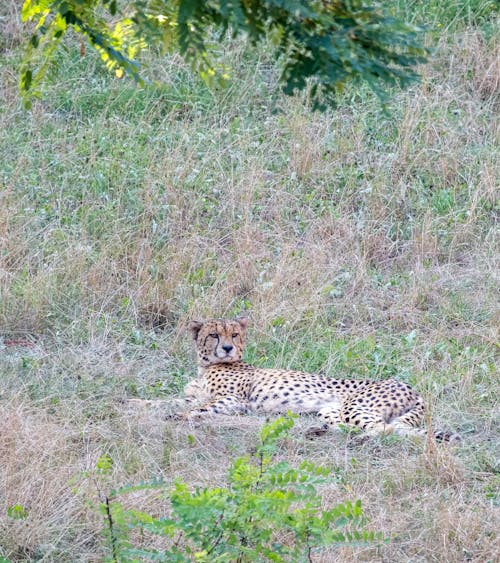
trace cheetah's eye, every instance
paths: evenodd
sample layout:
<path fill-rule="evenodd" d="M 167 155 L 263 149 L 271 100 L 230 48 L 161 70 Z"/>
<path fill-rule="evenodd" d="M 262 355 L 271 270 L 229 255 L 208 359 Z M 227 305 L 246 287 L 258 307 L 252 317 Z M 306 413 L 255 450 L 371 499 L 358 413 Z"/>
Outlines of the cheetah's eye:
<path fill-rule="evenodd" d="M 218 338 L 218 333 L 210 333 L 209 336 L 213 338 Z"/>
<path fill-rule="evenodd" d="M 233 335 L 232 333 L 232 338 L 235 338 L 239 336 L 239 333 L 234 333 Z"/>

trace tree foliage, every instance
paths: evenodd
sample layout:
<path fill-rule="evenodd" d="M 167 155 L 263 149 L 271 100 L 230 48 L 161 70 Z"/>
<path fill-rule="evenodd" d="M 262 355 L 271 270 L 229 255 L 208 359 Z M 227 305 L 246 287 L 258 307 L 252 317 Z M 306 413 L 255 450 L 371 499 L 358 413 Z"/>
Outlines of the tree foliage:
<path fill-rule="evenodd" d="M 383 95 L 385 85 L 396 84 L 404 86 L 416 78 L 414 66 L 426 59 L 427 51 L 421 44 L 421 30 L 392 16 L 382 3 L 368 0 L 84 0 L 25 0 L 22 10 L 22 19 L 34 25 L 21 72 L 21 90 L 28 104 L 31 97 L 40 94 L 39 85 L 65 34 L 71 28 L 99 51 L 104 62 L 119 76 L 126 74 L 142 84 L 144 80 L 137 57 L 140 50 L 149 46 L 179 51 L 208 84 L 221 83 L 229 78 L 227 70 L 218 63 L 215 46 L 229 34 L 233 37 L 244 36 L 253 44 L 269 41 L 281 66 L 281 80 L 285 93 L 291 94 L 310 85 L 310 96 L 315 107 L 334 101 L 335 96 L 348 81 L 365 81 L 378 95 Z"/>
<path fill-rule="evenodd" d="M 284 461 L 275 461 L 277 442 L 287 434 L 293 425 L 293 418 L 289 416 L 279 418 L 264 425 L 260 434 L 261 443 L 255 455 L 237 458 L 229 468 L 227 487 L 201 488 L 194 489 L 179 481 L 168 494 L 166 512 L 169 517 L 158 517 L 142 510 L 125 509 L 119 498 L 123 494 L 147 488 L 159 489 L 165 486 L 157 483 L 125 487 L 107 497 L 101 505 L 101 512 L 104 517 L 108 542 L 111 554 L 110 561 L 132 562 L 146 560 L 186 562 L 196 561 L 209 563 L 265 561 L 284 562 L 291 561 L 311 561 L 311 554 L 327 546 L 337 545 L 354 546 L 383 541 L 381 535 L 367 530 L 360 501 L 346 501 L 324 511 L 317 487 L 331 480 L 329 469 L 305 460 L 296 469 Z M 160 537 L 169 547 L 158 549 L 151 547 L 153 536 Z M 141 530 L 142 546 L 137 546 L 130 531 Z"/>

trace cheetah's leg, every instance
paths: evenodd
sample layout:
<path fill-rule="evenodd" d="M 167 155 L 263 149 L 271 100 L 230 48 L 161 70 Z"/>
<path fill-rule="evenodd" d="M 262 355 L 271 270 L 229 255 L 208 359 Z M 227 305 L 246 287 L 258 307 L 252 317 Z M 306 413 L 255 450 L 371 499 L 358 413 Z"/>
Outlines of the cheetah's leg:
<path fill-rule="evenodd" d="M 340 415 L 341 411 L 340 405 L 336 404 L 331 406 L 329 404 L 318 411 L 318 417 L 323 421 L 330 426 L 336 426 L 342 422 Z"/>
<path fill-rule="evenodd" d="M 417 435 L 422 436 L 426 434 L 426 430 L 419 427 L 423 420 L 425 409 L 424 401 L 419 396 L 414 406 L 405 413 L 395 418 L 391 422 L 392 425 L 396 434 L 404 436 L 413 436 Z"/>
<path fill-rule="evenodd" d="M 383 415 L 372 408 L 363 406 L 356 403 L 349 402 L 344 405 L 340 414 L 341 422 L 345 424 L 354 426 L 364 430 L 366 434 L 371 435 L 389 434 L 394 432 L 394 428 L 384 419 Z"/>
<path fill-rule="evenodd" d="M 419 436 L 423 437 L 427 435 L 428 430 L 420 426 L 424 418 L 425 410 L 425 405 L 422 398 L 418 397 L 413 407 L 402 415 L 397 417 L 390 422 L 397 434 L 405 436 Z M 437 441 L 448 442 L 454 444 L 460 443 L 461 439 L 459 435 L 451 431 L 442 429 L 433 431 L 433 435 Z"/>
<path fill-rule="evenodd" d="M 377 422 L 371 423 L 368 427 L 364 427 L 370 434 L 393 432 L 401 436 L 412 436 L 425 437 L 429 430 L 420 426 L 424 418 L 425 410 L 425 405 L 422 397 L 417 397 L 414 405 L 405 413 L 390 420 L 389 424 Z M 453 445 L 461 443 L 461 437 L 457 434 L 448 430 L 436 430 L 432 432 L 437 442 L 447 442 Z"/>
<path fill-rule="evenodd" d="M 428 435 L 428 429 L 423 427 L 415 427 L 410 424 L 403 422 L 398 418 L 391 422 L 391 424 L 395 433 L 402 436 L 418 436 L 422 438 Z M 449 430 L 433 430 L 432 433 L 436 441 L 441 442 L 447 442 L 454 445 L 461 443 L 461 436 Z"/>
<path fill-rule="evenodd" d="M 160 399 L 130 399 L 126 402 L 131 406 L 152 407 L 158 407 L 160 406 L 167 407 L 167 409 L 177 411 L 195 407 L 196 405 L 205 403 L 210 401 L 210 394 L 207 389 L 206 382 L 202 377 L 191 381 L 184 387 L 184 396 L 166 400 Z M 171 418 L 176 418 L 176 415 L 172 415 Z"/>
<path fill-rule="evenodd" d="M 363 430 L 369 435 L 375 435 L 386 434 L 394 432 L 392 425 L 385 422 L 380 414 L 367 407 L 355 405 L 350 406 L 348 405 L 341 408 L 338 406 L 326 406 L 317 413 L 320 419 L 324 421 L 324 425 L 319 428 L 314 427 L 307 431 L 306 436 L 310 438 L 324 434 L 331 428 L 343 424 L 347 426 L 357 427 Z"/>
<path fill-rule="evenodd" d="M 202 378 L 192 380 L 185 386 L 184 391 L 185 400 L 189 403 L 205 403 L 210 401 L 211 397 L 208 389 L 206 380 Z"/>
<path fill-rule="evenodd" d="M 336 404 L 326 406 L 319 410 L 317 414 L 318 418 L 323 422 L 322 426 L 309 428 L 306 432 L 306 437 L 311 438 L 323 435 L 331 428 L 337 427 L 341 422 L 340 413 L 341 409 L 339 403 L 334 403 Z"/>
<path fill-rule="evenodd" d="M 421 398 L 412 409 L 391 421 L 391 426 L 393 426 L 396 434 L 404 436 L 416 436 L 425 437 L 429 430 L 420 426 L 423 420 L 425 408 L 423 400 Z M 447 442 L 451 444 L 459 444 L 461 441 L 461 437 L 457 434 L 449 430 L 444 430 L 442 429 L 433 431 L 434 438 L 439 442 Z"/>
<path fill-rule="evenodd" d="M 235 396 L 229 395 L 205 404 L 189 411 L 183 415 L 183 418 L 189 420 L 193 420 L 216 414 L 232 415 L 237 414 L 243 414 L 249 411 L 248 403 Z"/>

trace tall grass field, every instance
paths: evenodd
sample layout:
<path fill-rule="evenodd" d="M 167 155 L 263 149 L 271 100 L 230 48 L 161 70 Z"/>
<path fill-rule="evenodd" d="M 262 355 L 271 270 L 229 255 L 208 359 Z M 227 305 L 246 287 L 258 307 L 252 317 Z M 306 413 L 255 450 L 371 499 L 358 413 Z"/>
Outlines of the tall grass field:
<path fill-rule="evenodd" d="M 340 430 L 306 441 L 305 430 L 316 423 L 314 417 L 301 417 L 277 454 L 295 465 L 306 459 L 331 468 L 336 478 L 321 491 L 324 506 L 360 499 L 370 527 L 388 540 L 378 544 L 332 547 L 311 555 L 313 562 L 495 562 L 499 553 L 499 351 L 500 21 L 492 0 L 392 1 L 394 10 L 408 20 L 427 25 L 426 42 L 434 49 L 430 62 L 419 69 L 422 81 L 406 91 L 392 91 L 385 108 L 366 87 L 346 88 L 336 108 L 322 113 L 310 111 L 306 94 L 284 97 L 278 83 L 279 72 L 266 47 L 252 48 L 237 40 L 220 45 L 220 57 L 233 71 L 228 89 L 209 91 L 177 55 L 142 54 L 160 85 L 141 88 L 110 76 L 90 48 L 84 53 L 77 38 L 69 39 L 32 110 L 23 111 L 18 90 L 19 69 L 26 33 L 19 21 L 19 1 L 0 2 L 0 562 L 101 562 L 111 557 L 99 505 L 108 490 L 160 478 L 169 486 L 179 479 L 194 487 L 224 486 L 228 467 L 234 458 L 254 451 L 263 417 L 247 416 L 195 425 L 166 418 L 167 402 L 181 395 L 185 384 L 196 375 L 196 361 L 187 325 L 191 319 L 245 315 L 251 320 L 245 360 L 258 366 L 297 369 L 338 377 L 381 379 L 393 377 L 411 384 L 425 398 L 433 425 L 461 433 L 462 446 L 452 448 L 395 436 L 368 438 Z M 166 503 L 157 490 L 128 494 L 126 505 L 160 516 Z M 103 457 L 110 462 L 105 478 L 96 468 Z"/>

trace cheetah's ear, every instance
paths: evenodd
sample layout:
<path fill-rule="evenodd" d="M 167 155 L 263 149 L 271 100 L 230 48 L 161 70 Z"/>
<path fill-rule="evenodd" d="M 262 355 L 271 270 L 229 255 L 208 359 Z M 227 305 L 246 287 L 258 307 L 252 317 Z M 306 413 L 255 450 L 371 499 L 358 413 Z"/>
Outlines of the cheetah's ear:
<path fill-rule="evenodd" d="M 200 321 L 194 321 L 194 320 L 189 323 L 189 328 L 191 332 L 192 336 L 194 340 L 197 340 L 198 334 L 204 323 Z"/>
<path fill-rule="evenodd" d="M 243 331 L 245 331 L 248 325 L 249 319 L 246 317 L 236 317 L 235 320 L 240 326 L 241 327 Z"/>

